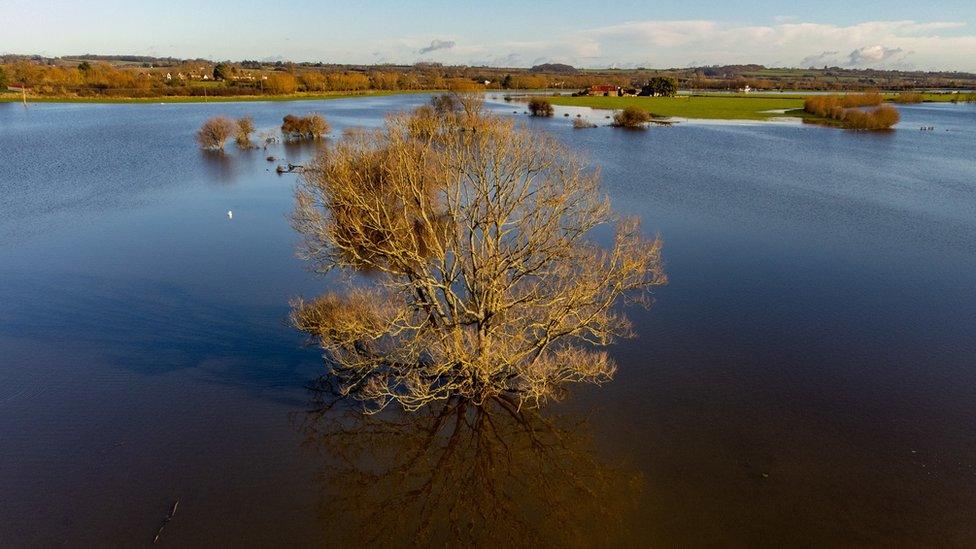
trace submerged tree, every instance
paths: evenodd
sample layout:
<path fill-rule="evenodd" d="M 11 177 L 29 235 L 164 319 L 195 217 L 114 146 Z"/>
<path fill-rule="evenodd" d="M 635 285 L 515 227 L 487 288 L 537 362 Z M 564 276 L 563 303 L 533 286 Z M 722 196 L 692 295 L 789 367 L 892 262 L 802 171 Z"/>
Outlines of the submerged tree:
<path fill-rule="evenodd" d="M 304 237 L 302 253 L 318 270 L 369 271 L 368 284 L 356 285 L 350 277 L 348 290 L 294 303 L 292 321 L 320 344 L 343 393 L 362 399 L 374 410 L 395 402 L 412 411 L 432 402 L 457 397 L 479 404 L 493 398 L 505 398 L 516 405 L 535 405 L 557 396 L 564 382 L 605 382 L 615 373 L 615 364 L 600 348 L 631 332 L 627 318 L 613 307 L 625 297 L 649 305 L 649 288 L 666 282 L 661 259 L 662 240 L 642 238 L 637 219 L 616 219 L 599 189 L 599 176 L 553 139 L 516 126 L 513 121 L 485 113 L 472 98 L 464 98 L 462 109 L 437 113 L 431 106 L 389 117 L 384 130 L 352 132 L 321 154 L 306 170 L 298 192 L 293 224 Z M 610 224 L 615 233 L 603 247 L 593 239 L 594 228 Z"/>
<path fill-rule="evenodd" d="M 233 120 L 224 116 L 219 116 L 208 119 L 203 124 L 197 134 L 197 139 L 201 147 L 208 150 L 222 150 L 226 142 L 237 130 L 237 123 Z"/>
<path fill-rule="evenodd" d="M 529 100 L 528 105 L 528 110 L 532 116 L 543 117 L 551 117 L 554 113 L 554 109 L 551 103 L 547 99 L 535 97 Z"/>
<path fill-rule="evenodd" d="M 320 139 L 326 135 L 332 129 L 323 116 L 316 114 L 311 114 L 306 116 L 300 117 L 288 114 L 284 117 L 281 129 L 282 134 L 286 139 L 295 140 L 315 140 Z"/>
<path fill-rule="evenodd" d="M 253 148 L 254 146 L 251 140 L 251 136 L 255 130 L 253 119 L 249 116 L 238 119 L 236 122 L 236 135 L 235 140 L 238 147 L 245 150 Z"/>
<path fill-rule="evenodd" d="M 614 121 L 613 126 L 631 129 L 643 129 L 651 120 L 651 115 L 645 110 L 636 106 L 628 106 L 615 114 L 613 118 Z"/>

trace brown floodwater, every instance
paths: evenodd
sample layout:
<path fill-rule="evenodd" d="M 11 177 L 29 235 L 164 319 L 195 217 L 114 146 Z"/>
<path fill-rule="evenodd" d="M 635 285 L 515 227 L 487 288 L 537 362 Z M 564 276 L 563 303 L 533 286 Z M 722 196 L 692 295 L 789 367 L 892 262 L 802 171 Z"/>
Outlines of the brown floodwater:
<path fill-rule="evenodd" d="M 560 109 L 553 120 L 522 119 L 533 127 L 553 133 L 600 167 L 616 209 L 643 217 L 645 231 L 663 235 L 670 284 L 656 291 L 653 309 L 628 311 L 639 337 L 613 346 L 617 377 L 603 387 L 580 387 L 538 413 L 474 409 L 454 403 L 415 414 L 388 413 L 366 419 L 341 404 L 326 411 L 309 387 L 322 372 L 321 358 L 285 323 L 289 298 L 314 296 L 330 286 L 293 255 L 297 238 L 288 224 L 295 175 L 276 175 L 268 153 L 299 164 L 315 152 L 313 146 L 208 155 L 196 150 L 192 134 L 209 115 L 252 116 L 260 129 L 275 127 L 286 113 L 321 112 L 336 129 L 381 124 L 384 114 L 422 104 L 427 96 L 407 95 L 317 102 L 155 105 L 0 105 L 0 546 L 105 546 L 171 545 L 334 546 L 434 544 L 652 546 L 975 546 L 976 542 L 976 274 L 976 108 L 971 105 L 905 105 L 899 129 L 881 135 L 786 124 L 681 123 L 640 132 L 572 128 Z"/>

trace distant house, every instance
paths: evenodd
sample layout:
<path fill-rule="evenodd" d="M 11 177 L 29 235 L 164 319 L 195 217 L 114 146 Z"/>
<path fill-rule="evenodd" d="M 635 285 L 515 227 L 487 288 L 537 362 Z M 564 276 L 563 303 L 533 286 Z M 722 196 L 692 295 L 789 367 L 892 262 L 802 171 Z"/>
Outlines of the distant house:
<path fill-rule="evenodd" d="M 742 93 L 749 93 L 754 90 L 748 85 L 747 85 L 742 88 L 741 89 L 740 87 L 738 91 Z"/>
<path fill-rule="evenodd" d="M 616 86 L 603 85 L 601 86 L 591 86 L 588 91 L 588 95 L 593 96 L 616 96 L 620 95 L 620 88 Z"/>

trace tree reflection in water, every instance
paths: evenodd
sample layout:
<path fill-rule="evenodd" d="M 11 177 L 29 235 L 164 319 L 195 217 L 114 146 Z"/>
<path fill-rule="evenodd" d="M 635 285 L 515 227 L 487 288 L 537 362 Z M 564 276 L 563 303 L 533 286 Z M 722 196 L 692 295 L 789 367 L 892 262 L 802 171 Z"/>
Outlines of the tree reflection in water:
<path fill-rule="evenodd" d="M 413 413 L 397 412 L 369 415 L 348 410 L 340 400 L 317 400 L 316 407 L 302 419 L 306 447 L 320 454 L 326 464 L 317 476 L 321 486 L 321 517 L 331 545 L 490 545 L 612 545 L 627 538 L 629 519 L 644 484 L 641 474 L 620 466 L 608 464 L 596 456 L 586 423 L 566 416 L 543 416 L 537 411 L 520 411 L 502 399 L 479 407 L 457 399 Z"/>

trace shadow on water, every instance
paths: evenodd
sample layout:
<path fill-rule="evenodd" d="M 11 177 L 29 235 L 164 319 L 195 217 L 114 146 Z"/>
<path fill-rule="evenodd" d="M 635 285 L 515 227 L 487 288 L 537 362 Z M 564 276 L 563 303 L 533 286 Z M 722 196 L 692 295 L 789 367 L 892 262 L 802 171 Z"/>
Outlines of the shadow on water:
<path fill-rule="evenodd" d="M 365 415 L 350 409 L 347 402 L 317 400 L 314 409 L 299 417 L 306 448 L 326 463 L 317 476 L 322 524 L 337 546 L 451 545 L 484 546 L 506 544 L 514 540 L 528 546 L 605 545 L 627 539 L 644 481 L 642 474 L 627 467 L 606 463 L 597 456 L 586 421 L 571 417 L 519 411 L 504 400 L 481 407 L 454 400 L 413 413 L 388 411 L 375 415 Z"/>

